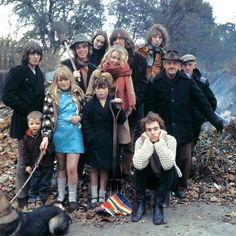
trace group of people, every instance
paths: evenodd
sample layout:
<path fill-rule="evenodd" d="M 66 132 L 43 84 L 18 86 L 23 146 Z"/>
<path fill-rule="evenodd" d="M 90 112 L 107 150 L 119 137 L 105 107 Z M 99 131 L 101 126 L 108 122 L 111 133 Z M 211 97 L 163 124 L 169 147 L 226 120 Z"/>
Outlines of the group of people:
<path fill-rule="evenodd" d="M 106 191 L 108 178 L 114 163 L 114 149 L 118 159 L 117 163 L 121 179 L 128 180 L 134 167 L 134 181 L 136 197 L 136 202 L 131 219 L 134 222 L 140 221 L 145 211 L 146 200 L 145 193 L 148 188 L 154 190 L 154 203 L 153 224 L 164 224 L 163 205 L 166 197 L 170 191 L 174 193 L 176 197 L 184 198 L 191 167 L 193 148 L 197 141 L 203 123 L 208 120 L 221 132 L 223 128 L 223 122 L 214 112 L 217 104 L 215 96 L 210 89 L 207 79 L 203 78 L 197 68 L 197 61 L 195 55 L 187 54 L 180 58 L 179 53 L 174 50 L 165 51 L 169 41 L 168 31 L 160 24 L 154 24 L 147 32 L 147 39 L 146 44 L 136 48 L 131 38 L 126 30 L 121 28 L 114 29 L 109 38 L 110 48 L 107 35 L 105 31 L 98 31 L 90 41 L 84 33 L 76 34 L 70 47 L 75 57 L 63 61 L 56 67 L 52 83 L 48 88 L 44 88 L 44 78 L 39 66 L 43 53 L 41 48 L 36 42 L 28 42 L 23 49 L 22 64 L 11 69 L 5 83 L 2 99 L 5 104 L 13 109 L 10 136 L 18 140 L 19 157 L 16 170 L 16 193 L 21 188 L 28 176 L 32 171 L 34 164 L 41 151 L 47 151 L 33 175 L 28 189 L 24 188 L 18 197 L 18 202 L 21 207 L 27 202 L 31 208 L 44 204 L 53 171 L 54 155 L 57 162 L 57 183 L 58 189 L 57 204 L 63 204 L 65 200 L 65 187 L 68 186 L 69 207 L 72 211 L 78 207 L 77 194 L 78 176 L 82 176 L 85 162 L 91 167 L 90 172 L 91 209 L 106 201 Z M 113 129 L 116 121 L 117 130 Z M 118 134 L 114 138 L 114 131 Z"/>

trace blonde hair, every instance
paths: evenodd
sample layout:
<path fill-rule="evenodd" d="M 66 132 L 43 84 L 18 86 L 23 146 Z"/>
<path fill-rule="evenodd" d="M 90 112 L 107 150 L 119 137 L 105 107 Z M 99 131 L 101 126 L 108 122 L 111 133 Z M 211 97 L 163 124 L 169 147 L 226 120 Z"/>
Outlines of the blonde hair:
<path fill-rule="evenodd" d="M 128 54 L 127 50 L 123 47 L 118 45 L 113 45 L 115 46 L 110 47 L 108 50 L 105 54 L 101 62 L 101 65 L 105 63 L 109 62 L 110 59 L 113 52 L 117 52 L 119 54 L 120 60 L 120 65 L 123 66 L 127 64 L 128 62 Z"/>
<path fill-rule="evenodd" d="M 66 78 L 70 80 L 70 90 L 72 99 L 79 107 L 79 100 L 75 93 L 77 91 L 79 91 L 78 86 L 76 83 L 75 79 L 71 71 L 68 67 L 63 65 L 59 65 L 56 69 L 54 74 L 53 81 L 49 89 L 49 91 L 55 104 L 58 105 L 58 94 L 60 91 L 59 87 L 58 86 L 58 79 L 61 78 Z"/>

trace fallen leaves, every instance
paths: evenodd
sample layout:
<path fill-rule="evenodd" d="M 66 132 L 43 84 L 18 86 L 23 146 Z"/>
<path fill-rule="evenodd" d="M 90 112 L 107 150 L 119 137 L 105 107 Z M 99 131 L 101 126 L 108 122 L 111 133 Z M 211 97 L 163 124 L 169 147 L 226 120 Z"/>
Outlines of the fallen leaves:
<path fill-rule="evenodd" d="M 193 169 L 191 177 L 192 179 L 187 192 L 185 199 L 181 200 L 171 197 L 171 202 L 172 206 L 183 204 L 187 206 L 194 201 L 200 201 L 217 203 L 221 204 L 229 202 L 236 203 L 236 129 L 236 122 L 235 120 L 226 126 L 223 133 L 217 135 L 217 139 L 212 151 L 212 157 L 208 165 L 207 162 L 207 156 L 212 144 L 213 135 L 211 131 L 207 130 L 203 130 L 199 141 L 195 149 L 193 160 Z M 1 111 L 0 122 L 0 129 L 1 133 L 0 138 L 0 189 L 7 192 L 10 198 L 14 197 L 15 183 L 15 168 L 18 154 L 17 149 L 17 141 L 8 137 L 11 113 L 10 109 L 0 107 Z M 104 214 L 97 214 L 95 210 L 89 209 L 90 201 L 89 168 L 85 168 L 84 180 L 79 182 L 78 191 L 78 197 L 80 205 L 78 210 L 70 214 L 74 220 L 78 220 L 82 223 L 90 227 L 106 227 L 109 223 L 116 224 L 124 224 L 128 222 L 128 216 L 112 216 Z M 132 203 L 135 202 L 135 196 L 132 178 L 127 182 L 123 182 L 121 191 Z M 54 186 L 48 199 L 47 204 L 55 203 L 56 187 Z M 152 191 L 147 191 L 147 207 L 151 207 L 153 203 Z M 230 218 L 236 218 L 236 212 L 228 212 L 224 215 Z M 67 210 L 68 208 L 68 203 L 64 203 Z M 201 216 L 197 216 L 199 220 L 203 220 Z M 144 220 L 139 223 L 145 223 Z"/>

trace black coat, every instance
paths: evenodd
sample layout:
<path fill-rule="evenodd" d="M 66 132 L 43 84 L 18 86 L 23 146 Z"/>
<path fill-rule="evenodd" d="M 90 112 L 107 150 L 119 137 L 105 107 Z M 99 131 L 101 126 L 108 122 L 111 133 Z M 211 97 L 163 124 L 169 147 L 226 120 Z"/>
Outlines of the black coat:
<path fill-rule="evenodd" d="M 184 72 L 178 71 L 174 79 L 168 79 L 164 70 L 162 70 L 159 75 L 156 76 L 153 81 L 149 83 L 148 89 L 144 105 L 145 113 L 146 115 L 149 111 L 153 111 L 157 113 L 161 116 L 165 123 L 168 133 L 176 138 L 178 143 L 188 143 L 192 141 L 193 137 L 191 107 L 192 100 L 196 105 L 202 112 L 212 124 L 218 127 L 223 123 L 214 113 L 211 106 L 205 97 L 202 91 L 199 89 L 194 80 L 190 79 L 186 76 Z"/>
<path fill-rule="evenodd" d="M 92 73 L 96 68 L 96 66 L 90 63 L 88 65 L 88 72 L 86 84 L 84 84 L 83 77 L 82 73 L 80 71 L 80 82 L 78 82 L 78 84 L 80 87 L 84 92 L 85 93 Z M 67 59 L 63 61 L 62 60 L 61 64 L 66 66 L 73 72 L 74 70 L 71 62 L 70 59 Z M 78 70 L 82 69 L 80 68 L 82 67 L 75 62 L 75 65 L 77 69 Z"/>
<path fill-rule="evenodd" d="M 85 105 L 82 117 L 82 124 L 83 132 L 85 140 L 86 151 L 88 164 L 99 169 L 108 169 L 112 167 L 112 161 L 113 139 L 113 119 L 112 114 L 110 110 L 110 102 L 111 98 L 108 98 L 104 107 L 103 108 L 95 94 L 94 98 L 87 102 Z M 125 122 L 126 118 L 125 112 L 122 110 L 118 117 L 118 124 L 121 124 Z M 113 108 L 116 114 L 118 110 L 114 106 Z"/>
<path fill-rule="evenodd" d="M 28 130 L 23 138 L 23 159 L 25 166 L 29 166 L 33 167 L 40 153 L 40 148 L 39 148 L 42 141 L 42 136 L 40 133 L 35 137 L 31 134 L 30 130 Z M 39 166 L 44 167 L 53 166 L 54 164 L 54 146 L 52 142 L 50 142 L 48 146 L 45 154 L 40 162 Z"/>
<path fill-rule="evenodd" d="M 97 67 L 99 65 L 100 65 L 102 59 L 105 53 L 105 50 L 103 46 L 101 49 L 95 49 L 94 47 L 92 53 L 89 58 L 89 62 Z"/>
<path fill-rule="evenodd" d="M 143 103 L 146 90 L 148 82 L 147 75 L 147 63 L 145 57 L 138 53 L 131 50 L 128 50 L 129 60 L 128 58 L 128 63 L 130 67 L 132 70 L 132 79 L 134 87 L 134 89 L 136 97 L 136 110 L 133 110 L 131 114 L 128 118 L 130 127 L 134 127 L 137 123 L 139 120 L 139 116 L 138 112 Z"/>
<path fill-rule="evenodd" d="M 28 127 L 27 122 L 27 116 L 29 112 L 34 111 L 38 111 L 42 112 L 43 108 L 44 96 L 44 78 L 39 66 L 36 66 L 36 76 L 25 63 L 21 63 L 23 64 L 10 69 L 8 76 L 7 76 L 3 91 L 2 98 L 3 103 L 13 109 L 13 113 L 12 118 L 10 130 L 10 137 L 20 139 L 22 139 Z"/>
<path fill-rule="evenodd" d="M 198 87 L 199 87 L 204 94 L 210 104 L 214 112 L 216 109 L 217 105 L 217 101 L 215 96 L 209 86 L 209 83 L 207 79 L 201 76 L 201 74 L 199 70 L 198 69 L 194 69 L 192 76 Z M 192 110 L 193 125 L 201 126 L 207 119 L 198 107 L 193 103 Z"/>

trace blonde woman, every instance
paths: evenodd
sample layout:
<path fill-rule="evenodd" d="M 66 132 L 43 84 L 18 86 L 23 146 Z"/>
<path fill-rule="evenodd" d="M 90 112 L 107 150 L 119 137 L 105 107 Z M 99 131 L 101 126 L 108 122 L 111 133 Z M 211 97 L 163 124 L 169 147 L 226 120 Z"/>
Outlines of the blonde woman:
<path fill-rule="evenodd" d="M 128 54 L 125 48 L 118 45 L 114 45 L 106 52 L 104 56 L 98 69 L 94 71 L 92 75 L 86 92 L 86 96 L 88 100 L 92 98 L 94 94 L 93 84 L 97 74 L 101 72 L 107 72 L 111 74 L 113 79 L 112 84 L 110 95 L 116 98 L 121 98 L 123 102 L 122 105 L 122 109 L 125 111 L 127 118 L 135 108 L 136 100 L 131 74 L 132 74 L 132 70 L 130 68 L 128 64 Z M 127 119 L 126 122 L 118 127 L 118 138 L 120 144 L 127 144 L 131 141 L 129 125 Z"/>
<path fill-rule="evenodd" d="M 65 189 L 66 181 L 68 182 L 69 196 L 69 206 L 72 211 L 77 208 L 76 194 L 78 177 L 77 170 L 77 166 L 81 152 L 84 153 L 84 146 L 80 122 L 81 118 L 80 109 L 81 103 L 83 99 L 83 94 L 76 84 L 73 74 L 67 66 L 60 66 L 56 68 L 52 85 L 50 86 L 45 98 L 43 121 L 42 128 L 43 140 L 40 147 L 42 149 L 46 148 L 48 144 L 48 140 L 52 137 L 55 148 L 57 162 L 58 178 L 58 202 L 62 203 L 65 199 Z"/>

